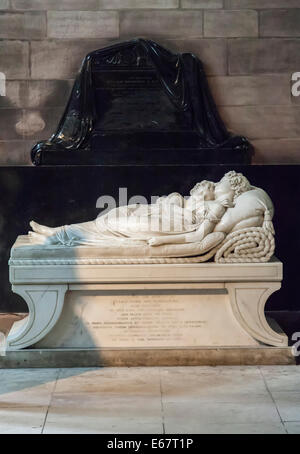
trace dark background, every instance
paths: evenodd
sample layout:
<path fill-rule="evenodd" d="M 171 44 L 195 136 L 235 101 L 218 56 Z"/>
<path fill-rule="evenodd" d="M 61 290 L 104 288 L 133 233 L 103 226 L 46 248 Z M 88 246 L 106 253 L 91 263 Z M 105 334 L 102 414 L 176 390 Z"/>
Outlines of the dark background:
<path fill-rule="evenodd" d="M 26 234 L 29 229 L 29 221 L 33 219 L 40 223 L 51 226 L 88 221 L 93 219 L 101 212 L 96 206 L 97 199 L 102 195 L 112 195 L 118 202 L 119 188 L 125 186 L 128 190 L 128 198 L 135 195 L 144 195 L 150 203 L 150 196 L 160 196 L 175 191 L 187 196 L 192 186 L 203 179 L 217 181 L 228 171 L 234 169 L 245 174 L 253 185 L 261 187 L 267 191 L 275 206 L 274 224 L 276 233 L 276 256 L 284 263 L 284 276 L 282 289 L 269 298 L 266 309 L 273 312 L 282 311 L 283 324 L 288 328 L 297 321 L 300 330 L 300 309 L 298 264 L 300 255 L 300 208 L 299 204 L 300 184 L 300 166 L 265 165 L 239 166 L 196 166 L 91 166 L 27 167 L 0 167 L 0 312 L 18 312 L 27 311 L 27 307 L 20 297 L 11 292 L 8 274 L 8 264 L 10 249 L 18 235 Z"/>

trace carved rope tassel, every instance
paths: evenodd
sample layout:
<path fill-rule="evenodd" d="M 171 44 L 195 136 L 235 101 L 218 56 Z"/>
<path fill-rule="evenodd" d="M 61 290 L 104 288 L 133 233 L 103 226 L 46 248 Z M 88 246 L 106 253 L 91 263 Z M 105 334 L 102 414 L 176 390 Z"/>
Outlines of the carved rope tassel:
<path fill-rule="evenodd" d="M 270 232 L 273 235 L 275 235 L 275 231 L 274 226 L 272 221 L 272 217 L 270 212 L 266 205 L 261 201 L 260 202 L 262 206 L 263 204 L 264 210 L 264 219 L 262 227 L 266 232 Z"/>
<path fill-rule="evenodd" d="M 268 209 L 266 209 L 264 213 L 264 219 L 263 224 L 262 226 L 265 231 L 269 232 L 273 235 L 275 235 L 275 232 L 273 224 L 271 215 Z"/>

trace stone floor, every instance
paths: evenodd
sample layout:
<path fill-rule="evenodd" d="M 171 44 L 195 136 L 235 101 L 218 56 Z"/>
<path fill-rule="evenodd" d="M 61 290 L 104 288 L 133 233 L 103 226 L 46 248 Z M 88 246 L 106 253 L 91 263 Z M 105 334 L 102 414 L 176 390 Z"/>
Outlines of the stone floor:
<path fill-rule="evenodd" d="M 26 433 L 30 434 L 51 433 L 155 433 L 180 434 L 221 433 L 270 433 L 287 434 L 300 433 L 300 366 L 223 367 L 181 367 L 70 369 L 0 369 L 0 433 Z"/>

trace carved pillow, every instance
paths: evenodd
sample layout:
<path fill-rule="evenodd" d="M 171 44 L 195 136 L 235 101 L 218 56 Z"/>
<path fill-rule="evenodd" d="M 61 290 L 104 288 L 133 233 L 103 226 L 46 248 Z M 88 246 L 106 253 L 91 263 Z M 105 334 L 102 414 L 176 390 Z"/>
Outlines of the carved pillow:
<path fill-rule="evenodd" d="M 235 199 L 235 206 L 232 208 L 228 208 L 221 220 L 216 226 L 214 230 L 216 232 L 230 233 L 232 231 L 241 229 L 247 227 L 261 227 L 263 223 L 265 210 L 268 209 L 273 218 L 274 210 L 273 204 L 267 193 L 262 189 L 253 187 L 253 189 L 242 194 Z"/>

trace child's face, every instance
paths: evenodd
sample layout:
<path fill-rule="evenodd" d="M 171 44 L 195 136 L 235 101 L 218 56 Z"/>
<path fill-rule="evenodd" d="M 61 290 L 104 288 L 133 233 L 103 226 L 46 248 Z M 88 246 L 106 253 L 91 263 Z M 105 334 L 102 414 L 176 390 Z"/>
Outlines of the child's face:
<path fill-rule="evenodd" d="M 215 191 L 215 197 L 217 198 L 225 195 L 231 200 L 232 200 L 234 196 L 234 192 L 231 186 L 229 181 L 225 178 L 223 178 L 220 182 L 216 184 Z"/>
<path fill-rule="evenodd" d="M 203 200 L 213 200 L 214 198 L 214 186 L 212 185 L 206 185 L 208 186 L 203 186 L 199 187 L 195 193 L 193 195 L 195 198 Z"/>

